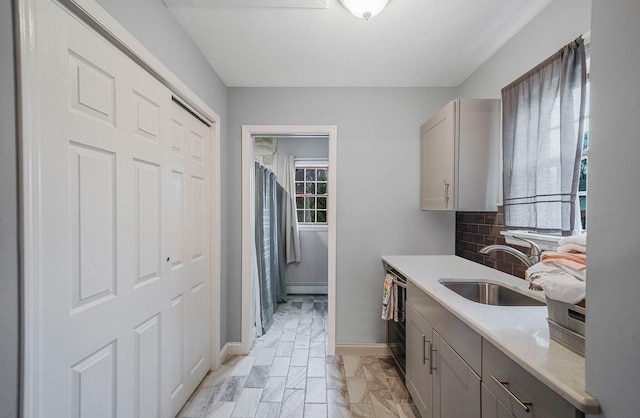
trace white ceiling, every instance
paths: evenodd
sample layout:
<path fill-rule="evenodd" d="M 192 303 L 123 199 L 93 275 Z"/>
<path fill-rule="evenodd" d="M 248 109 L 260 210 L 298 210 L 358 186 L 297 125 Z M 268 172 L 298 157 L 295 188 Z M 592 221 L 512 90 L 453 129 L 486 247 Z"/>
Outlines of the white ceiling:
<path fill-rule="evenodd" d="M 338 0 L 162 0 L 199 48 L 228 87 L 457 87 L 552 0 L 391 0 L 383 12 L 367 21 L 355 17 L 342 7 Z"/>

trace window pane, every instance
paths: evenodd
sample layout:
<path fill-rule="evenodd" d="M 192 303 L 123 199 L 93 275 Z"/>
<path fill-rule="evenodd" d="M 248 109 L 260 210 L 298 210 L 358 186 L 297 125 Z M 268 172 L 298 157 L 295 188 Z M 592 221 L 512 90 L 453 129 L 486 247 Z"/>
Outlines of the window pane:
<path fill-rule="evenodd" d="M 308 181 L 315 181 L 316 179 L 316 169 L 306 169 L 306 174 L 305 179 Z"/>
<path fill-rule="evenodd" d="M 578 190 L 582 192 L 586 192 L 587 190 L 587 159 L 583 158 L 580 163 L 579 182 L 579 188 Z"/>
<path fill-rule="evenodd" d="M 590 81 L 587 81 L 586 85 L 585 86 L 585 93 L 586 97 L 585 108 L 585 115 L 588 116 L 590 115 Z"/>
<path fill-rule="evenodd" d="M 584 123 L 584 128 L 583 141 L 582 150 L 588 150 L 589 142 L 589 118 L 585 118 Z"/>
<path fill-rule="evenodd" d="M 318 224 L 327 225 L 328 174 L 328 168 L 325 166 L 301 166 L 296 169 L 295 190 L 298 223 L 308 225 L 318 223 Z"/>
<path fill-rule="evenodd" d="M 305 209 L 315 209 L 316 206 L 315 197 L 306 197 L 305 200 Z"/>
<path fill-rule="evenodd" d="M 306 210 L 308 211 L 305 211 L 305 222 L 310 223 L 316 222 L 315 221 L 315 212 L 310 210 Z"/>
<path fill-rule="evenodd" d="M 583 231 L 587 229 L 587 223 L 586 225 L 587 217 L 587 210 L 586 212 L 587 206 L 586 208 L 587 202 L 587 197 L 585 196 L 579 196 L 580 210 L 582 227 Z"/>

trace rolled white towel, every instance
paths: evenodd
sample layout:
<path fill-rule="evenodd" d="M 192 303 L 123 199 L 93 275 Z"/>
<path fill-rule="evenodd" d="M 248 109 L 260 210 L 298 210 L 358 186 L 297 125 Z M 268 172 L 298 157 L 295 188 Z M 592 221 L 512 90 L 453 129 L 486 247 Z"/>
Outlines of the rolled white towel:
<path fill-rule="evenodd" d="M 540 278 L 545 275 L 552 274 L 559 274 L 563 272 L 561 268 L 555 265 L 542 263 L 541 262 L 535 264 L 527 269 L 525 279 L 536 285 L 542 284 L 536 280 Z"/>
<path fill-rule="evenodd" d="M 552 299 L 571 304 L 575 304 L 583 300 L 586 295 L 586 283 L 567 273 L 543 275 L 537 281 L 541 282 L 546 296 Z"/>
<path fill-rule="evenodd" d="M 579 245 L 579 244 L 570 243 L 568 244 L 561 245 L 557 248 L 557 252 L 564 253 L 581 253 L 586 254 L 586 246 Z"/>
<path fill-rule="evenodd" d="M 581 271 L 574 270 L 569 267 L 562 264 L 558 264 L 553 262 L 549 262 L 547 263 L 537 263 L 527 269 L 527 279 L 532 282 L 537 279 L 541 278 L 542 276 L 549 275 L 560 274 L 565 273 L 573 276 L 582 281 L 586 281 L 586 269 Z"/>
<path fill-rule="evenodd" d="M 558 242 L 559 246 L 562 246 L 568 244 L 575 244 L 580 245 L 584 247 L 586 247 L 587 243 L 587 233 L 585 232 L 584 234 L 578 235 L 569 236 L 561 238 Z"/>
<path fill-rule="evenodd" d="M 586 281 L 586 275 L 587 270 L 585 269 L 581 271 L 574 270 L 567 266 L 563 265 L 558 265 L 558 267 L 562 269 L 566 273 L 582 281 Z"/>
<path fill-rule="evenodd" d="M 535 264 L 527 269 L 527 275 L 530 277 L 538 277 L 548 273 L 556 272 L 561 273 L 562 269 L 554 264 L 549 264 L 540 262 Z"/>

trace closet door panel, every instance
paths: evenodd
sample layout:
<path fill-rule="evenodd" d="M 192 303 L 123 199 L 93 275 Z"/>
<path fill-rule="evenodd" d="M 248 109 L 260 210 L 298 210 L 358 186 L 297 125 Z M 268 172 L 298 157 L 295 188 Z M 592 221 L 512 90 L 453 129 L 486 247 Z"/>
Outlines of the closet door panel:
<path fill-rule="evenodd" d="M 210 225 L 209 166 L 210 128 L 174 103 L 169 89 L 55 1 L 35 1 L 28 6 L 34 8 L 33 20 L 22 24 L 32 25 L 34 47 L 20 54 L 26 71 L 21 81 L 25 92 L 39 92 L 24 96 L 24 136 L 26 180 L 23 185 L 25 195 L 25 239 L 29 284 L 24 297 L 29 307 L 26 354 L 30 369 L 25 406 L 32 417 L 170 417 L 176 414 L 209 369 Z"/>

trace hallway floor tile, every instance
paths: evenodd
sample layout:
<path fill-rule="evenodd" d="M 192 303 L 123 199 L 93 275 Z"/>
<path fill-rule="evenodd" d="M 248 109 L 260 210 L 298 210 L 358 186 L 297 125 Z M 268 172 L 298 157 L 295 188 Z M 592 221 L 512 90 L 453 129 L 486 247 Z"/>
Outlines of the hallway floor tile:
<path fill-rule="evenodd" d="M 327 339 L 326 324 L 327 295 L 291 295 L 287 303 L 279 304 L 272 326 L 266 334 L 257 339 L 250 353 L 245 356 L 230 356 L 218 370 L 209 373 L 178 415 L 179 418 L 257 417 L 342 418 L 356 417 L 379 418 L 384 417 L 419 418 L 419 414 L 391 358 L 383 357 L 345 356 L 326 356 Z"/>

